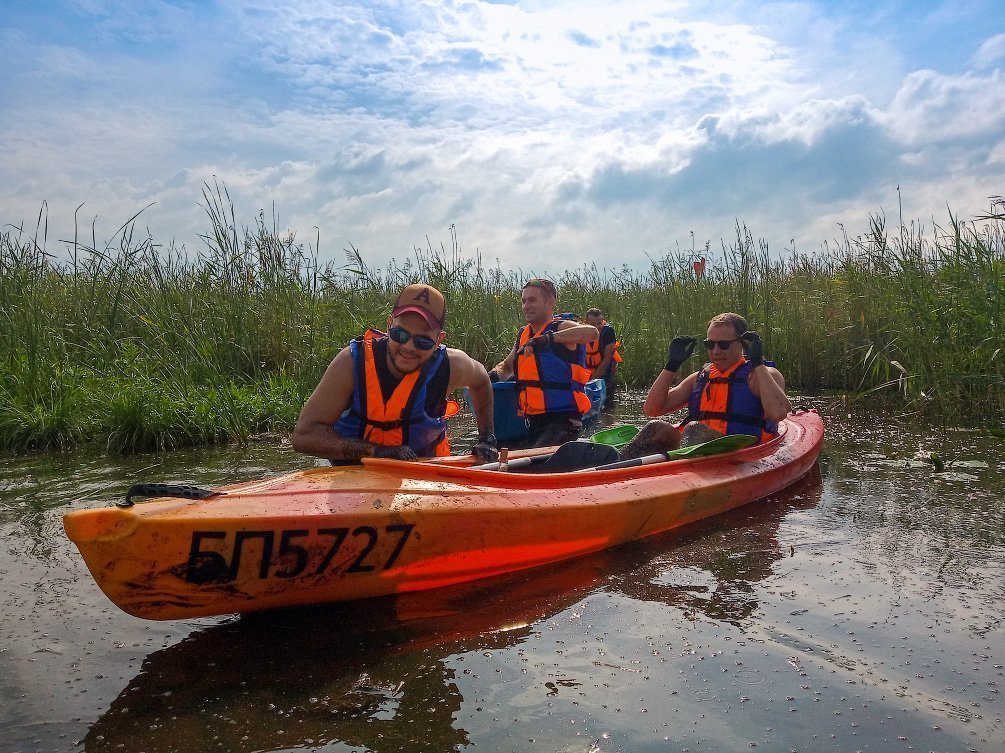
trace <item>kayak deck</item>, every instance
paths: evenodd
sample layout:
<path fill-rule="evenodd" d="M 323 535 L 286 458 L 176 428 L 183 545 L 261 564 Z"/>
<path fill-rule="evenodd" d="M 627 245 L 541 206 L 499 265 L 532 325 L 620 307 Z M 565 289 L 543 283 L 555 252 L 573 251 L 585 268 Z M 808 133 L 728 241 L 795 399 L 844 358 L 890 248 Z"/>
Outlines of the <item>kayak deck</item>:
<path fill-rule="evenodd" d="M 222 487 L 219 495 L 204 500 L 156 499 L 125 508 L 113 507 L 70 512 L 63 518 L 66 532 L 80 550 L 96 582 L 115 604 L 132 615 L 153 619 L 171 619 L 345 600 L 433 588 L 523 569 L 595 551 L 680 526 L 725 511 L 780 490 L 806 473 L 816 461 L 823 435 L 823 424 L 815 413 L 800 413 L 787 418 L 779 436 L 770 442 L 721 455 L 601 471 L 527 475 L 472 469 L 470 456 L 419 463 L 367 458 L 362 466 L 315 468 L 255 482 Z"/>

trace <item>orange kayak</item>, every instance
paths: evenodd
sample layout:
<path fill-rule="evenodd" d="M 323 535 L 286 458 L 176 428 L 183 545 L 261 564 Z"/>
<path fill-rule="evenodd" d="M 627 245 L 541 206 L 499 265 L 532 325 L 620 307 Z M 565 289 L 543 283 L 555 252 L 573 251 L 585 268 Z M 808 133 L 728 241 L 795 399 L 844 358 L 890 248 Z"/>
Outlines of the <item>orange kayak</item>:
<path fill-rule="evenodd" d="M 122 611 L 147 619 L 176 619 L 342 601 L 435 588 L 520 570 L 590 553 L 694 522 L 770 495 L 797 481 L 816 464 L 824 433 L 821 417 L 811 411 L 792 414 L 782 422 L 778 437 L 767 443 L 719 455 L 678 459 L 627 468 L 532 475 L 471 468 L 471 456 L 414 462 L 367 458 L 362 466 L 313 468 L 259 481 L 221 487 L 206 499 L 161 497 L 129 506 L 78 510 L 63 516 L 65 532 L 77 546 L 98 586 Z"/>

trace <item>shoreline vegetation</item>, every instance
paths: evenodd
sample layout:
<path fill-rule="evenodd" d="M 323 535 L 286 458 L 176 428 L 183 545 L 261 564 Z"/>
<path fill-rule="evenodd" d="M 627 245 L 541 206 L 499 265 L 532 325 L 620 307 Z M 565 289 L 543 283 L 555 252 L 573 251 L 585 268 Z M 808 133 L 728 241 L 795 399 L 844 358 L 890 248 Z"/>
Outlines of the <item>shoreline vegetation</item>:
<path fill-rule="evenodd" d="M 350 338 L 385 321 L 390 303 L 402 285 L 421 279 L 441 288 L 448 300 L 448 343 L 491 367 L 509 350 L 520 322 L 519 289 L 532 270 L 503 270 L 462 254 L 453 225 L 450 247 L 415 249 L 412 258 L 380 270 L 367 266 L 360 251 L 350 246 L 345 263 L 319 261 L 316 245 L 305 244 L 260 213 L 251 226 L 239 225 L 225 187 L 206 185 L 202 194 L 210 228 L 198 253 L 161 245 L 138 231 L 135 215 L 107 243 L 66 241 L 59 255 L 47 251 L 43 215 L 34 231 L 6 224 L 0 234 L 0 451 L 61 450 L 86 443 L 117 455 L 247 439 L 259 433 L 288 433 L 328 363 Z M 1005 199 L 993 197 L 990 211 L 965 222 L 950 212 L 946 227 L 910 223 L 891 230 L 881 215 L 870 216 L 863 235 L 842 238 L 812 254 L 789 252 L 781 258 L 737 222 L 735 238 L 717 250 L 672 251 L 652 260 L 647 270 L 584 268 L 558 276 L 560 312 L 602 307 L 624 344 L 620 383 L 647 388 L 664 363 L 668 341 L 678 332 L 701 336 L 711 315 L 730 310 L 743 314 L 765 340 L 765 352 L 786 375 L 790 395 L 828 395 L 887 406 L 933 421 L 976 424 L 1000 435 L 1005 406 Z M 693 265 L 701 257 L 707 264 L 699 277 Z"/>

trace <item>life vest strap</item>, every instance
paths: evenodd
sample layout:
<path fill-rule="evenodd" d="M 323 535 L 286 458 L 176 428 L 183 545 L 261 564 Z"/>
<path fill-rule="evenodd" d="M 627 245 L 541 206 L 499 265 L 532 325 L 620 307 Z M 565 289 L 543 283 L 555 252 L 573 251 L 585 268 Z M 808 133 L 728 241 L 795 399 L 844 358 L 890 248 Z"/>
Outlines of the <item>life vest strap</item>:
<path fill-rule="evenodd" d="M 767 426 L 767 421 L 761 417 L 747 414 L 732 413 L 702 410 L 698 412 L 697 416 L 688 415 L 688 421 L 701 420 L 716 420 L 741 423 L 762 428 Z"/>
<path fill-rule="evenodd" d="M 584 385 L 576 381 L 569 382 L 530 380 L 522 380 L 517 383 L 517 390 L 524 390 L 528 388 L 551 389 L 570 389 L 574 392 L 585 392 Z"/>
<path fill-rule="evenodd" d="M 421 423 L 423 419 L 414 416 L 404 417 L 390 421 L 380 421 L 368 418 L 364 416 L 354 407 L 350 407 L 348 411 L 352 416 L 360 420 L 367 426 L 378 429 L 382 431 L 389 431 L 411 425 Z"/>

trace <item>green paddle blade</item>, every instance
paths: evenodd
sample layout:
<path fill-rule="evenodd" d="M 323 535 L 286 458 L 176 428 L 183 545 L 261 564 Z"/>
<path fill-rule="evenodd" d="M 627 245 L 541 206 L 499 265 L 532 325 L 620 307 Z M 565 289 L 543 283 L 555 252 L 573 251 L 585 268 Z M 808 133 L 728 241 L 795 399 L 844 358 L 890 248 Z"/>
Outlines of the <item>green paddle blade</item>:
<path fill-rule="evenodd" d="M 727 452 L 751 446 L 757 442 L 756 438 L 747 434 L 725 435 L 708 442 L 681 448 L 665 453 L 670 460 L 687 457 L 697 457 Z"/>
<path fill-rule="evenodd" d="M 619 449 L 627 444 L 635 437 L 639 430 L 637 427 L 630 425 L 621 425 L 595 433 L 590 439 L 590 442 L 609 445 Z"/>

